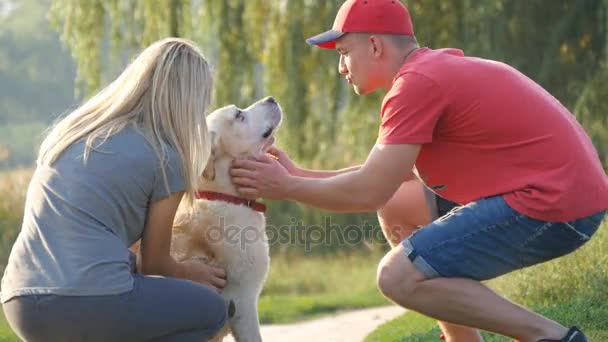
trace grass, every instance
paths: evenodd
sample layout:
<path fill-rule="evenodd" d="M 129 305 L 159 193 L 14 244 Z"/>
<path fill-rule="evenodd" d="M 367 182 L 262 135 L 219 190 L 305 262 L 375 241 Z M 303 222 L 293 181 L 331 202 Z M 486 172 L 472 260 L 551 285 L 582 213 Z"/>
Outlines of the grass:
<path fill-rule="evenodd" d="M 260 319 L 262 323 L 286 323 L 347 309 L 362 308 L 388 304 L 387 300 L 380 294 L 375 285 L 376 266 L 382 254 L 353 254 L 318 257 L 296 258 L 274 256 L 272 260 L 269 277 L 266 283 L 259 303 Z"/>
<path fill-rule="evenodd" d="M 582 327 L 589 340 L 593 342 L 608 341 L 608 310 L 605 302 L 598 302 L 591 299 L 577 298 L 567 302 L 547 307 L 533 308 L 537 312 L 568 325 L 577 325 Z M 441 332 L 433 319 L 414 312 L 409 312 L 381 326 L 367 337 L 364 342 L 424 342 L 437 340 Z M 508 338 L 484 332 L 483 334 L 485 342 L 513 342 L 513 339 Z"/>
<path fill-rule="evenodd" d="M 3 267 L 6 263 L 8 257 L 8 253 L 18 232 L 23 213 L 23 206 L 25 199 L 25 195 L 29 181 L 33 172 L 28 169 L 23 169 L 6 172 L 0 172 L 0 208 L 0 271 L 3 272 Z"/>
<path fill-rule="evenodd" d="M 16 342 L 20 341 L 14 333 L 13 333 L 8 324 L 4 318 L 3 311 L 2 313 L 0 309 L 0 342 Z"/>
<path fill-rule="evenodd" d="M 608 222 L 605 222 L 591 241 L 574 253 L 562 258 L 513 273 L 489 282 L 486 284 L 508 298 L 567 326 L 576 325 L 582 327 L 589 340 L 594 342 L 608 341 L 608 274 L 606 266 L 608 259 Z M 407 313 L 381 326 L 367 337 L 365 342 L 412 342 L 437 340 L 440 333 L 433 320 L 416 313 Z M 486 342 L 513 341 L 510 339 L 486 333 L 484 337 Z"/>

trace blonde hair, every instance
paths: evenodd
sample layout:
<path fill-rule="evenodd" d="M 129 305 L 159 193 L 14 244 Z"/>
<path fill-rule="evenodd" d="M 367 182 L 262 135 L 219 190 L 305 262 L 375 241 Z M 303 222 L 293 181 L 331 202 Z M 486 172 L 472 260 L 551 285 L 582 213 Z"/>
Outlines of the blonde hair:
<path fill-rule="evenodd" d="M 122 73 L 119 77 L 98 93 L 53 126 L 41 146 L 37 161 L 38 165 L 52 165 L 68 147 L 81 139 L 86 138 L 84 163 L 95 148 L 94 143 L 98 146 L 110 137 L 132 123 L 144 135 L 154 150 L 162 166 L 161 171 L 168 190 L 168 184 L 165 169 L 167 161 L 167 144 L 175 149 L 181 158 L 187 196 L 191 204 L 199 179 L 210 156 L 210 138 L 206 126 L 205 115 L 210 104 L 213 80 L 208 63 L 198 48 L 191 41 L 175 38 L 168 38 L 156 42 L 141 52 Z M 95 139 L 101 139 L 99 143 Z"/>

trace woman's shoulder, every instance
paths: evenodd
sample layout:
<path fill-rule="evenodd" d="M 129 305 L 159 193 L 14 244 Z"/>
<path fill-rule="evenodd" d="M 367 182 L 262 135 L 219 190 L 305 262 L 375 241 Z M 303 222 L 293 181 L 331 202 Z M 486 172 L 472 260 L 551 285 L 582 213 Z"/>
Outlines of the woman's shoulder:
<path fill-rule="evenodd" d="M 130 158 L 136 160 L 144 159 L 151 166 L 153 165 L 155 170 L 161 173 L 166 170 L 169 174 L 182 175 L 182 159 L 179 153 L 175 147 L 150 133 L 136 126 L 130 126 L 125 128 L 121 134 L 125 144 L 130 150 L 128 153 Z M 131 144 L 134 148 L 130 149 Z"/>

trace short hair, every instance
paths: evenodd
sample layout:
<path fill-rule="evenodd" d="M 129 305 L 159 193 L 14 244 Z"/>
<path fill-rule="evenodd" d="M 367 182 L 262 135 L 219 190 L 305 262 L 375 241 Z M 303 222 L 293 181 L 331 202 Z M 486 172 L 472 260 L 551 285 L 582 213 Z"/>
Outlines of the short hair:
<path fill-rule="evenodd" d="M 354 33 L 361 39 L 367 40 L 370 36 L 374 35 L 383 37 L 387 39 L 393 46 L 400 48 L 405 48 L 413 46 L 419 47 L 418 41 L 415 36 L 411 35 L 393 34 L 388 34 L 380 33 L 382 34 L 370 33 Z"/>
<path fill-rule="evenodd" d="M 419 45 L 417 40 L 415 36 L 411 35 L 389 34 L 382 34 L 382 36 L 386 37 L 393 44 L 398 47 L 406 47 L 414 45 L 418 47 Z"/>

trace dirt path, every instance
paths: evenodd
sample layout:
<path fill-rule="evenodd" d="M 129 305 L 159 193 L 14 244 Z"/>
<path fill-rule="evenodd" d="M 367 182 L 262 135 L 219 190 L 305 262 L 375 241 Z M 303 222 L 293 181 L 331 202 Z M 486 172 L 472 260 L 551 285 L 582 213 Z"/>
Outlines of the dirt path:
<path fill-rule="evenodd" d="M 262 335 L 265 342 L 308 342 L 312 341 L 335 342 L 358 342 L 363 340 L 366 336 L 380 325 L 404 313 L 405 309 L 395 306 L 387 306 L 375 308 L 367 309 L 338 313 L 333 315 L 314 320 L 284 325 L 262 325 Z M 226 341 L 233 342 L 232 338 L 227 338 Z"/>

